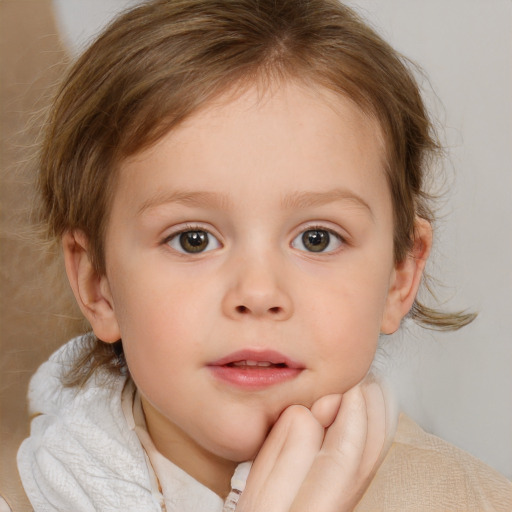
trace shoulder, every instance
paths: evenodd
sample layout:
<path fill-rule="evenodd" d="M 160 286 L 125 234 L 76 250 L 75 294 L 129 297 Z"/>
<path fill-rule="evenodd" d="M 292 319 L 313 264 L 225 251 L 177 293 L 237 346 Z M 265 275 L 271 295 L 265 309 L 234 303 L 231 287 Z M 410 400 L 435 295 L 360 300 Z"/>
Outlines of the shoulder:
<path fill-rule="evenodd" d="M 77 421 L 82 422 L 87 421 L 90 416 L 100 415 L 107 424 L 112 417 L 119 416 L 121 410 L 117 405 L 120 401 L 121 393 L 126 381 L 126 377 L 113 376 L 101 368 L 95 371 L 83 386 L 66 386 L 64 382 L 67 374 L 77 358 L 81 357 L 83 348 L 88 339 L 86 335 L 72 339 L 61 347 L 45 362 L 40 366 L 30 381 L 28 393 L 29 414 L 33 417 L 46 416 L 67 424 Z M 106 423 L 100 423 L 100 427 Z"/>
<path fill-rule="evenodd" d="M 382 510 L 437 511 L 441 510 L 462 511 L 512 511 L 512 483 L 500 474 L 471 455 L 439 438 L 424 431 L 408 417 L 401 415 L 396 435 L 388 454 L 357 509 L 358 512 Z"/>
<path fill-rule="evenodd" d="M 136 435 L 127 423 L 123 411 L 122 396 L 127 377 L 118 377 L 109 379 L 107 375 L 95 374 L 82 388 L 72 388 L 64 386 L 61 379 L 79 350 L 80 338 L 76 338 L 60 349 L 38 369 L 31 381 L 29 389 L 29 409 L 33 416 L 30 437 L 23 442 L 18 453 L 18 466 L 23 485 L 32 504 L 36 509 L 47 510 L 48 502 L 60 504 L 59 510 L 132 510 L 127 505 L 145 499 L 150 503 L 154 502 L 149 492 L 142 492 L 148 480 L 143 451 Z"/>

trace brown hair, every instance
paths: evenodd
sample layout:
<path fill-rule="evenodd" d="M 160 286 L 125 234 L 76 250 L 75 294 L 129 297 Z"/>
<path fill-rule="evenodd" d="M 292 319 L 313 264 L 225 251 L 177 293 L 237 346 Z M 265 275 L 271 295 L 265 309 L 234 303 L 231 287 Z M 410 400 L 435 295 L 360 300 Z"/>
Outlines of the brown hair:
<path fill-rule="evenodd" d="M 318 84 L 354 100 L 364 112 L 378 119 L 385 139 L 387 176 L 393 201 L 395 261 L 402 261 L 412 247 L 416 215 L 433 222 L 430 200 L 424 184 L 431 160 L 440 150 L 416 82 L 404 59 L 385 42 L 352 11 L 335 0 L 153 0 L 120 16 L 75 63 L 58 92 L 47 125 L 40 158 L 39 185 L 42 197 L 41 220 L 47 224 L 49 237 L 58 240 L 66 230 L 82 230 L 89 239 L 91 258 L 96 271 L 105 273 L 104 240 L 111 199 L 120 162 L 154 143 L 186 117 L 229 88 L 257 83 L 262 86 L 286 79 Z M 438 329 L 456 329 L 470 322 L 475 315 L 460 313 L 444 313 L 427 307 L 416 301 L 409 315 L 421 324 Z M 100 365 L 123 367 L 121 343 L 111 346 L 94 339 L 82 362 L 96 360 L 89 369 Z"/>

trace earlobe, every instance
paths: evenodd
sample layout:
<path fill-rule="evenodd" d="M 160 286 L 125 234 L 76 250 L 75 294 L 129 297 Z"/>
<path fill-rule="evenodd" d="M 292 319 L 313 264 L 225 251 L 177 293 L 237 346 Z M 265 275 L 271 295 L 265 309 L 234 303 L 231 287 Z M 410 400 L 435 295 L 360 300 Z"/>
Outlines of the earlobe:
<path fill-rule="evenodd" d="M 81 231 L 65 232 L 62 238 L 62 242 L 66 272 L 75 297 L 82 312 L 89 322 L 96 336 L 101 340 L 108 343 L 118 341 L 121 337 L 119 327 L 113 306 L 113 302 L 107 277 L 99 274 L 94 268 L 89 257 L 87 237 Z"/>
<path fill-rule="evenodd" d="M 415 299 L 421 282 L 421 278 L 432 246 L 432 228 L 429 222 L 425 219 L 417 218 L 415 224 L 414 244 L 412 249 L 403 261 L 396 264 L 391 280 L 381 327 L 381 334 L 391 334 L 398 329 L 403 318 L 411 309 Z"/>

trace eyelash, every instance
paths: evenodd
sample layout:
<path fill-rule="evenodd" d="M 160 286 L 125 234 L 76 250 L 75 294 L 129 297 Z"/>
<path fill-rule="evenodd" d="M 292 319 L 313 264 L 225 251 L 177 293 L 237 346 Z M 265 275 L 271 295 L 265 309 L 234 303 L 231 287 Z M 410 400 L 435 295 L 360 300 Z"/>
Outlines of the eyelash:
<path fill-rule="evenodd" d="M 183 255 L 198 255 L 222 247 L 222 244 L 217 237 L 210 231 L 202 226 L 194 225 L 186 225 L 185 227 L 169 235 L 162 240 L 162 245 L 168 245 L 177 252 Z M 334 230 L 325 226 L 316 224 L 304 227 L 293 239 L 290 245 L 294 248 L 307 253 L 314 254 L 328 254 L 336 252 L 343 246 L 347 244 L 346 238 Z M 179 238 L 182 235 L 186 233 L 195 233 L 193 232 L 205 233 L 208 241 L 207 247 L 196 251 L 192 250 L 188 251 L 184 248 Z M 317 251 L 306 248 L 304 238 L 306 233 L 316 231 L 329 234 L 326 248 L 321 248 Z M 331 236 L 337 241 L 339 245 L 333 249 L 325 250 L 332 243 Z M 176 239 L 181 247 L 173 247 L 170 243 Z M 293 243 L 300 239 L 304 248 L 297 247 L 297 244 Z M 216 247 L 208 248 L 212 241 Z M 318 242 L 312 244 L 318 246 Z M 193 249 L 193 244 L 190 248 Z"/>
<path fill-rule="evenodd" d="M 326 232 L 336 240 L 339 244 L 339 246 L 335 248 L 328 251 L 323 250 L 321 251 L 311 251 L 305 250 L 304 252 L 311 254 L 330 254 L 338 252 L 341 248 L 343 246 L 347 245 L 347 241 L 346 238 L 336 231 L 323 225 L 312 224 L 301 229 L 299 233 L 295 236 L 291 243 L 292 247 L 297 248 L 293 246 L 293 242 L 301 237 L 304 237 L 305 233 L 317 231 L 322 232 Z M 296 248 L 299 250 L 304 250 L 300 249 Z M 329 243 L 331 242 L 329 239 Z"/>
<path fill-rule="evenodd" d="M 162 240 L 162 245 L 168 245 L 178 253 L 185 255 L 196 255 L 211 251 L 212 250 L 222 246 L 222 244 L 217 237 L 209 230 L 201 226 L 195 225 L 187 225 L 179 230 L 174 232 L 167 236 Z M 208 239 L 209 245 L 212 241 L 212 239 L 216 241 L 217 246 L 209 249 L 197 251 L 198 252 L 190 251 L 186 251 L 183 247 L 179 248 L 170 246 L 170 243 L 177 239 L 179 244 L 179 237 L 184 234 L 191 232 L 198 232 L 205 233 Z"/>

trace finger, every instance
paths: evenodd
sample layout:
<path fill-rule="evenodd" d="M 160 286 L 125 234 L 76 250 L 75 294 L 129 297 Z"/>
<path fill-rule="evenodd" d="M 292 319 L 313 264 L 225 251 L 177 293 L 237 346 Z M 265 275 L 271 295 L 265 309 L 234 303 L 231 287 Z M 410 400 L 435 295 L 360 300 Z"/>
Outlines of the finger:
<path fill-rule="evenodd" d="M 343 396 L 337 416 L 332 424 L 327 431 L 322 446 L 321 455 L 327 459 L 332 459 L 337 463 L 344 466 L 354 461 L 359 461 L 363 455 L 366 440 L 367 428 L 367 418 L 366 403 L 361 385 L 357 385 L 346 392 Z"/>
<path fill-rule="evenodd" d="M 282 455 L 283 451 L 289 450 L 288 444 L 293 443 L 302 434 L 298 427 L 301 423 L 304 429 L 308 428 L 309 415 L 307 409 L 301 406 L 295 405 L 289 407 L 284 411 L 276 422 L 266 439 L 255 460 L 250 474 L 251 483 L 260 487 L 262 486 L 276 466 L 278 458 Z"/>
<path fill-rule="evenodd" d="M 380 465 L 391 444 L 394 433 L 394 431 L 390 407 L 384 390 L 377 382 L 370 382 L 362 387 L 363 394 L 365 399 L 367 415 L 367 433 L 366 442 L 359 470 L 359 477 L 368 479 L 372 477 Z"/>
<path fill-rule="evenodd" d="M 311 408 L 311 412 L 315 418 L 324 428 L 328 428 L 334 421 L 339 410 L 342 398 L 342 395 L 338 394 L 334 394 L 328 395 L 322 397 L 315 402 Z"/>
<path fill-rule="evenodd" d="M 367 435 L 368 421 L 365 398 L 360 384 L 344 394 L 337 417 L 326 433 L 322 447 L 302 485 L 290 510 L 294 512 L 317 510 L 324 512 L 336 512 L 352 510 L 359 500 L 367 486 L 366 482 L 359 480 L 359 469 L 364 453 Z"/>
<path fill-rule="evenodd" d="M 289 512 L 290 507 L 322 444 L 324 429 L 307 408 L 295 405 L 287 408 L 276 423 L 255 460 L 250 472 L 245 489 L 237 506 L 237 511 L 248 512 Z"/>

